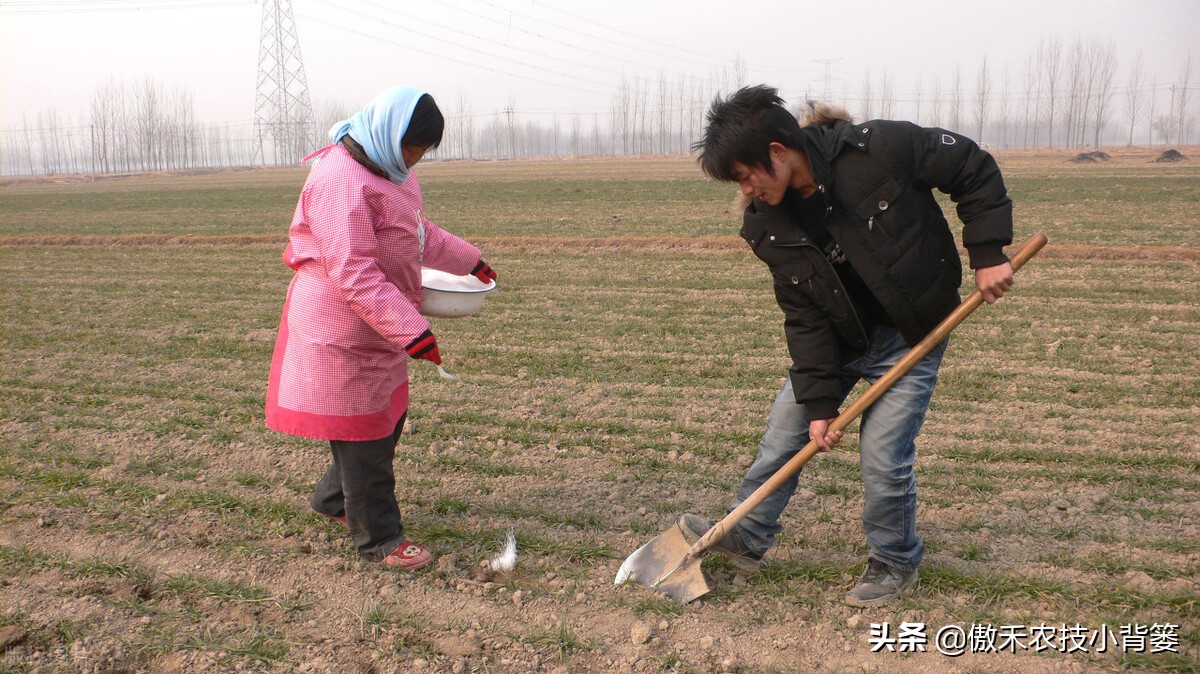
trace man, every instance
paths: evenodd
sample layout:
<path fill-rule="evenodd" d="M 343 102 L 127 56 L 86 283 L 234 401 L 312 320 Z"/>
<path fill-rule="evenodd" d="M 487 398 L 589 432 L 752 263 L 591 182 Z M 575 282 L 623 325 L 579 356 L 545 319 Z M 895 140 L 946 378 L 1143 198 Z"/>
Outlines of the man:
<path fill-rule="evenodd" d="M 716 179 L 738 183 L 746 205 L 741 235 L 772 273 L 793 366 L 772 407 L 758 453 L 729 509 L 733 510 L 813 438 L 825 452 L 843 437 L 828 427 L 857 380 L 875 381 L 958 305 L 962 271 L 955 240 L 931 190 L 950 193 L 964 226 L 962 235 L 977 286 L 990 304 L 1013 286 L 1013 270 L 1002 248 L 1012 242 L 1012 207 L 996 162 L 974 142 L 953 132 L 882 119 L 855 125 L 841 109 L 816 105 L 803 126 L 785 109 L 776 89 L 760 85 L 741 89 L 725 100 L 717 97 L 708 113 L 705 135 L 695 146 L 703 172 Z M 863 414 L 860 429 L 861 469 L 865 492 L 863 519 L 869 554 L 867 569 L 846 597 L 850 606 L 888 605 L 916 583 L 924 549 L 916 530 L 915 438 L 923 422 L 946 346 L 944 340 Z M 756 569 L 781 530 L 780 516 L 797 487 L 798 475 L 769 497 L 712 548 L 743 569 Z M 690 512 L 679 520 L 686 537 L 693 543 L 716 523 Z"/>

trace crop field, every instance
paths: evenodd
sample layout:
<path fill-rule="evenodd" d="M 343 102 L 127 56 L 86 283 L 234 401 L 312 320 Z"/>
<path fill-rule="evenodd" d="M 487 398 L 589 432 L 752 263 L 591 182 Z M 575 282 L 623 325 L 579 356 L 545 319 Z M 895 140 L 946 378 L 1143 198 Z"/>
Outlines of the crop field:
<path fill-rule="evenodd" d="M 733 187 L 704 179 L 690 158 L 421 164 L 429 219 L 481 246 L 501 285 L 474 317 L 433 320 L 446 367 L 462 381 L 444 382 L 427 362 L 412 364 L 410 423 L 396 452 L 397 492 L 409 537 L 436 552 L 436 565 L 409 574 L 360 561 L 342 526 L 310 512 L 306 499 L 329 461 L 328 445 L 265 430 L 262 403 L 279 314 L 292 272 L 279 260 L 304 169 L 8 180 L 0 188 L 0 673 L 19 672 L 858 672 L 1200 671 L 1200 162 L 1200 148 L 1181 148 L 1193 161 L 1158 165 L 1150 152 L 1115 152 L 1107 163 L 1078 165 L 1061 155 L 998 154 L 1016 209 L 1018 243 L 1041 230 L 1051 243 L 1021 271 L 1009 296 L 976 312 L 954 334 L 918 448 L 919 527 L 928 551 L 918 591 L 892 608 L 852 609 L 841 601 L 866 561 L 856 433 L 808 464 L 784 520 L 785 531 L 760 572 L 744 573 L 714 555 L 702 565 L 713 592 L 687 606 L 612 579 L 623 559 L 689 511 L 720 517 L 754 455 L 769 407 L 790 365 L 768 274 L 737 236 Z M 519 546 L 516 569 L 497 575 L 484 568 L 512 530 Z M 962 654 L 942 654 L 936 634 L 967 636 Z"/>

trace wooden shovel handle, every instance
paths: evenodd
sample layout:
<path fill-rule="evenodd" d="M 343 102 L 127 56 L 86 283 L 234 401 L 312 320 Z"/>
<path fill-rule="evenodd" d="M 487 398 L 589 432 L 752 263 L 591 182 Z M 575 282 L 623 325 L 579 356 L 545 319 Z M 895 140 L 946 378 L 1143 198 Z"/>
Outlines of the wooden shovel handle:
<path fill-rule="evenodd" d="M 847 408 L 828 426 L 830 431 L 843 430 L 889 389 L 926 355 L 940 343 L 984 301 L 981 293 L 977 288 L 950 314 Z M 807 461 L 820 450 L 816 441 L 811 440 L 807 444 L 743 502 L 720 521 L 694 544 L 688 554 L 689 558 L 698 555 L 721 539 L 742 519 L 801 469 Z M 1047 237 L 1039 232 L 1031 237 L 1010 260 L 1014 273 L 1046 245 Z"/>

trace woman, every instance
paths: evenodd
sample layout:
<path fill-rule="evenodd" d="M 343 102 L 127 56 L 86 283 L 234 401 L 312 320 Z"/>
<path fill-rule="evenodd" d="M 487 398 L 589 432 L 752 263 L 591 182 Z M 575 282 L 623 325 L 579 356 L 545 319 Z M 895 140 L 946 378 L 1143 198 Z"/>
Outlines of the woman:
<path fill-rule="evenodd" d="M 295 271 L 284 306 L 270 373 L 266 405 L 266 426 L 288 434 L 329 440 L 333 459 L 309 501 L 314 511 L 345 523 L 361 556 L 410 571 L 432 563 L 433 553 L 406 538 L 394 490 L 393 458 L 408 406 L 407 360 L 415 357 L 442 364 L 429 322 L 418 312 L 423 298 L 420 267 L 425 266 L 460 275 L 470 273 L 486 282 L 496 277 L 476 248 L 425 219 L 420 183 L 410 170 L 442 138 L 444 119 L 432 97 L 418 88 L 402 86 L 385 90 L 360 112 L 330 129 L 332 144 L 319 152 L 299 198 L 283 259 Z"/>

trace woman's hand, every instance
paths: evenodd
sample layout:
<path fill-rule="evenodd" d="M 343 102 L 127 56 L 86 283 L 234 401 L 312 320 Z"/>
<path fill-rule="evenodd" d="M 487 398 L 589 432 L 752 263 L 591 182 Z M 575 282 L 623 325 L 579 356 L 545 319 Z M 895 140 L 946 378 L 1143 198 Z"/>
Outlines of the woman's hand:
<path fill-rule="evenodd" d="M 480 260 L 471 273 L 473 275 L 485 284 L 496 281 L 497 275 L 495 271 L 482 259 Z"/>
<path fill-rule="evenodd" d="M 427 360 L 437 365 L 442 365 L 442 359 L 439 354 L 437 342 L 435 337 L 429 329 L 427 329 L 409 344 L 405 349 L 410 358 Z"/>

